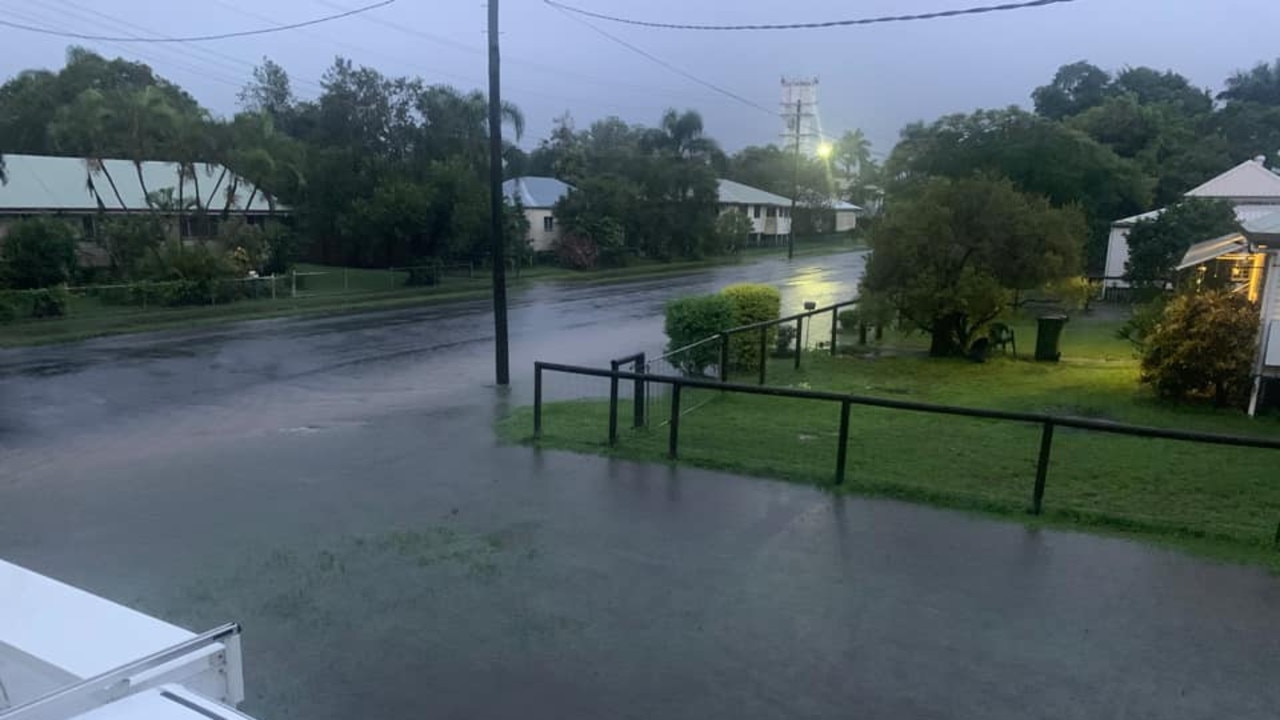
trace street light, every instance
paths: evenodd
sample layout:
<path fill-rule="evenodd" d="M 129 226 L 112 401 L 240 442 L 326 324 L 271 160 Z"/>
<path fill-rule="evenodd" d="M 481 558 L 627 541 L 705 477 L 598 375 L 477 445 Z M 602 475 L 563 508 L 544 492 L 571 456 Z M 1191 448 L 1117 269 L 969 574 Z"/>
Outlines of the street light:
<path fill-rule="evenodd" d="M 817 145 L 816 152 L 818 157 L 824 160 L 828 159 L 832 156 L 834 149 L 833 145 L 828 142 L 823 142 Z"/>

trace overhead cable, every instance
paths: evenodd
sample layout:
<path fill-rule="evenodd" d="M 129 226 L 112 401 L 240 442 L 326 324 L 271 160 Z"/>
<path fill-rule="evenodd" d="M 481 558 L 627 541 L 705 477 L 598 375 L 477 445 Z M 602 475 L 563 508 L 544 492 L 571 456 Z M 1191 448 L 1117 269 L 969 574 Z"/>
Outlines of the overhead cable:
<path fill-rule="evenodd" d="M 761 31 L 811 29 L 919 21 L 1027 9 L 1072 2 L 1077 0 L 1032 0 L 914 14 L 885 16 L 813 22 L 766 24 L 738 24 L 726 25 L 677 23 L 641 20 L 610 15 L 572 6 L 553 0 L 543 0 L 545 4 L 563 11 L 610 22 L 657 29 L 707 31 Z"/>
<path fill-rule="evenodd" d="M 142 38 L 131 36 L 98 35 L 64 31 L 12 22 L 8 20 L 0 19 L 0 25 L 31 32 L 74 39 L 92 41 L 151 44 L 156 43 L 180 43 L 213 41 L 276 33 L 321 24 L 363 13 L 390 5 L 397 0 L 382 0 L 382 1 L 343 12 L 299 22 L 241 31 L 214 34 L 176 37 Z"/>

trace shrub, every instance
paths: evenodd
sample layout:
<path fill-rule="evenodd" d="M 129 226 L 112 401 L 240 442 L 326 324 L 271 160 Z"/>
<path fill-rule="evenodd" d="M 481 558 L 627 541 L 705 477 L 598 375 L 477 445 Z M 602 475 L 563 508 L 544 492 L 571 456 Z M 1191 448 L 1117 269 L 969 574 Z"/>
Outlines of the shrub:
<path fill-rule="evenodd" d="M 669 340 L 667 351 L 676 350 L 713 336 L 734 325 L 734 308 L 729 298 L 723 295 L 706 295 L 682 298 L 669 302 L 666 307 L 665 330 Z M 673 364 L 686 374 L 701 374 L 704 368 L 717 363 L 719 359 L 719 348 L 717 343 L 707 343 L 671 359 Z"/>
<path fill-rule="evenodd" d="M 842 330 L 847 331 L 853 331 L 857 329 L 861 321 L 861 316 L 857 308 L 840 311 L 838 314 L 838 319 Z"/>
<path fill-rule="evenodd" d="M 1117 338 L 1126 340 L 1132 344 L 1136 352 L 1141 353 L 1145 351 L 1147 338 L 1152 334 L 1164 315 L 1167 303 L 1165 296 L 1160 295 L 1150 302 L 1136 306 L 1132 310 L 1130 315 L 1116 333 Z"/>
<path fill-rule="evenodd" d="M 420 258 L 413 261 L 413 266 L 408 269 L 408 274 L 404 284 L 411 287 L 424 286 L 433 286 L 438 283 L 443 271 L 443 264 L 438 258 Z"/>
<path fill-rule="evenodd" d="M 11 322 L 16 319 L 18 312 L 17 304 L 11 293 L 0 292 L 0 324 Z"/>
<path fill-rule="evenodd" d="M 780 292 L 771 286 L 759 284 L 737 284 L 725 288 L 721 293 L 732 303 L 732 326 L 739 326 L 774 320 L 780 318 L 781 299 Z M 761 362 L 759 336 L 755 333 L 739 333 L 732 337 L 730 343 L 730 366 L 736 370 L 747 371 L 758 369 Z M 777 327 L 770 327 L 766 332 L 766 343 L 774 342 L 777 335 Z"/>
<path fill-rule="evenodd" d="M 1161 397 L 1170 399 L 1209 398 L 1219 407 L 1243 405 L 1251 385 L 1252 368 L 1256 350 L 1259 315 L 1256 306 L 1240 295 L 1223 290 L 1181 295 L 1170 302 L 1161 319 L 1146 339 L 1141 374 L 1142 382 L 1150 384 Z"/>
<path fill-rule="evenodd" d="M 18 221 L 10 227 L 4 239 L 2 253 L 4 278 L 0 278 L 13 289 L 36 289 L 49 287 L 65 283 L 70 277 L 76 266 L 76 236 L 66 223 L 48 218 L 35 217 Z"/>
<path fill-rule="evenodd" d="M 558 261 L 561 266 L 572 269 L 587 270 L 596 267 L 599 256 L 599 251 L 595 241 L 588 237 L 576 234 L 570 234 L 561 238 L 556 244 L 555 249 Z"/>
<path fill-rule="evenodd" d="M 49 318 L 65 316 L 69 300 L 69 294 L 62 288 L 48 288 L 30 291 L 29 299 L 30 305 L 30 315 L 34 318 Z"/>

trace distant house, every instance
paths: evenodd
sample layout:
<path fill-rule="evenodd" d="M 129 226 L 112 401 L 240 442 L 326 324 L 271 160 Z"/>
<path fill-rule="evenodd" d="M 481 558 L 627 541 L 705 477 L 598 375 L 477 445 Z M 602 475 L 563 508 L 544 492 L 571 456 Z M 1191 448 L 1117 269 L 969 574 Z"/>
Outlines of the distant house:
<path fill-rule="evenodd" d="M 86 237 L 94 236 L 97 217 L 148 212 L 148 202 L 134 162 L 110 158 L 99 163 L 79 158 L 4 154 L 7 182 L 0 185 L 0 239 L 8 225 L 21 218 L 36 216 L 56 216 L 80 224 Z M 174 162 L 147 161 L 142 163 L 142 176 L 147 191 L 153 193 L 171 188 L 175 203 L 180 191 L 185 203 L 192 206 L 199 190 L 200 205 L 215 215 L 227 207 L 228 189 L 233 190 L 228 211 L 240 216 L 248 216 L 254 221 L 272 213 L 271 201 L 261 191 L 255 192 L 252 184 L 236 176 L 221 165 L 197 162 L 195 177 L 184 176 Z M 251 197 L 252 205 L 246 209 L 243 204 Z M 182 235 L 188 235 L 189 228 L 181 228 Z"/>
<path fill-rule="evenodd" d="M 1192 246 L 1185 254 L 1177 270 L 1199 269 L 1203 276 L 1213 275 L 1216 282 L 1240 293 L 1259 306 L 1260 316 L 1259 344 L 1255 361 L 1254 386 L 1249 408 L 1250 416 L 1255 413 L 1264 394 L 1280 393 L 1280 212 L 1244 219 L 1242 232 L 1207 240 Z"/>
<path fill-rule="evenodd" d="M 863 213 L 863 208 L 845 201 L 836 200 L 832 204 L 831 208 L 834 214 L 834 223 L 833 232 L 839 233 L 850 232 L 856 228 L 858 216 Z"/>
<path fill-rule="evenodd" d="M 1242 163 L 1186 193 L 1185 197 L 1220 198 L 1234 204 L 1238 220 L 1245 223 L 1280 211 L 1280 176 L 1266 167 L 1263 158 L 1259 157 Z M 1109 287 L 1127 287 L 1128 283 L 1124 281 L 1125 267 L 1129 257 L 1128 234 L 1137 221 L 1158 217 L 1164 209 L 1160 209 L 1115 221 L 1112 225 L 1108 241 L 1104 286 Z"/>
<path fill-rule="evenodd" d="M 511 203 L 519 202 L 523 206 L 529 225 L 529 239 L 532 249 L 536 252 L 551 251 L 560 237 L 561 229 L 557 225 L 553 212 L 555 204 L 575 188 L 557 179 L 550 177 L 524 176 L 506 180 L 503 184 L 503 193 Z"/>
<path fill-rule="evenodd" d="M 741 212 L 751 220 L 753 227 L 750 239 L 760 243 L 787 237 L 791 232 L 791 199 L 727 179 L 719 179 L 718 187 L 719 212 L 722 214 L 734 210 Z"/>

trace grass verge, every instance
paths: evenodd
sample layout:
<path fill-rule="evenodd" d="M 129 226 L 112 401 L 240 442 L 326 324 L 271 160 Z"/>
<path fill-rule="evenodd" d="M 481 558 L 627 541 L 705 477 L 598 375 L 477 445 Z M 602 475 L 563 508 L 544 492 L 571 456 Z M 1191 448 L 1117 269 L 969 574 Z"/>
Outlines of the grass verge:
<path fill-rule="evenodd" d="M 1055 436 L 1042 516 L 1028 515 L 1040 435 L 1036 426 L 854 406 L 851 415 L 846 482 L 833 487 L 839 408 L 833 403 L 737 395 L 700 390 L 685 393 L 679 437 L 680 463 L 816 485 L 838 492 L 885 496 L 1013 518 L 1034 525 L 1080 528 L 1170 544 L 1219 559 L 1260 564 L 1280 571 L 1280 550 L 1273 546 L 1280 517 L 1280 452 L 1135 438 L 1059 428 Z M 1089 417 L 1128 423 L 1280 438 L 1280 423 L 1274 418 L 1249 419 L 1237 413 L 1158 403 L 1137 385 L 1137 362 L 1127 344 L 1113 337 L 1117 322 L 1076 320 L 1064 335 L 1064 361 L 1053 365 L 1000 357 L 984 365 L 926 358 L 915 349 L 915 340 L 868 348 L 866 355 L 834 357 L 824 353 L 807 353 L 798 372 L 789 360 L 770 363 L 770 384 L 978 407 Z M 617 447 L 607 447 L 607 402 L 599 399 L 608 383 L 588 387 L 581 379 L 552 374 L 544 377 L 546 396 L 567 398 L 544 407 L 542 447 L 603 454 L 635 460 L 666 462 L 669 405 L 661 392 L 651 395 L 649 428 L 623 430 Z M 509 441 L 529 442 L 533 412 L 521 407 L 499 423 L 498 432 Z M 625 401 L 620 408 L 620 424 L 627 427 L 632 405 Z M 1018 335 L 1030 345 L 1035 333 L 1025 324 Z"/>
<path fill-rule="evenodd" d="M 474 277 L 451 275 L 436 287 L 403 287 L 407 272 L 364 269 L 351 269 L 299 263 L 299 297 L 290 297 L 289 278 L 280 279 L 279 299 L 243 300 L 226 304 L 145 309 L 134 306 L 106 305 L 93 298 L 77 298 L 66 317 L 18 322 L 0 326 L 0 347 L 16 347 L 74 341 L 100 336 L 203 326 L 248 320 L 292 316 L 325 315 L 392 309 L 487 297 L 492 287 L 487 270 L 476 269 Z M 508 272 L 509 283 L 513 288 L 532 283 L 562 281 L 590 283 L 605 283 L 677 275 L 786 253 L 784 247 L 751 248 L 733 257 L 665 263 L 645 260 L 626 267 L 584 272 L 544 266 L 522 269 L 518 275 Z M 821 241 L 800 245 L 795 253 L 799 257 L 817 256 L 863 249 L 850 241 Z"/>

